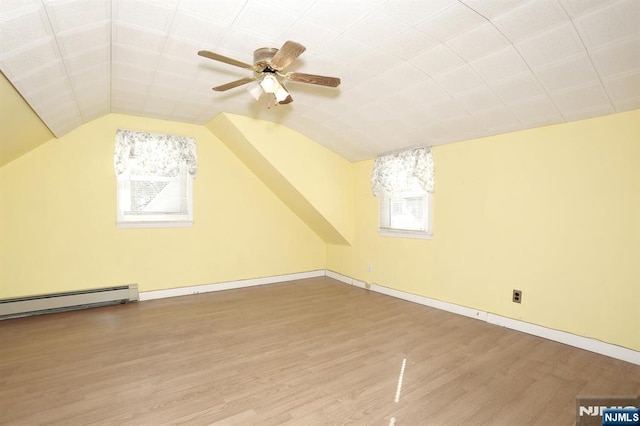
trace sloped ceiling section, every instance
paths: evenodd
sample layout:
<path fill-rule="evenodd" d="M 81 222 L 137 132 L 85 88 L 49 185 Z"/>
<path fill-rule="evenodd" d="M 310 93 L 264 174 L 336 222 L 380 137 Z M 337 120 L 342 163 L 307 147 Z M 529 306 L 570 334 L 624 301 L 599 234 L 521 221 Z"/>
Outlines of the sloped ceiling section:
<path fill-rule="evenodd" d="M 0 72 L 0 167 L 55 137 L 5 77 Z"/>
<path fill-rule="evenodd" d="M 640 108 L 640 0 L 370 0 L 366 1 L 308 0 L 5 0 L 0 3 L 0 68 L 57 137 L 102 114 L 113 112 L 204 124 L 223 111 L 282 123 L 354 162 L 417 145 L 434 145 Z M 337 89 L 290 83 L 294 103 L 267 110 L 265 100 L 256 103 L 241 87 L 222 93 L 211 92 L 211 87 L 247 76 L 248 71 L 197 56 L 199 50 L 208 49 L 249 63 L 255 48 L 280 46 L 285 40 L 296 40 L 308 48 L 289 70 L 341 77 L 342 85 Z"/>
<path fill-rule="evenodd" d="M 251 137 L 246 135 L 242 129 L 226 114 L 221 114 L 205 125 L 215 135 L 275 194 L 315 232 L 325 243 L 344 245 L 349 245 L 350 230 L 344 228 L 343 223 L 338 223 L 326 214 L 326 206 L 312 203 L 310 199 L 315 198 L 310 194 L 301 192 L 300 185 L 295 184 L 296 177 L 290 174 L 287 176 L 266 157 L 254 144 Z M 350 186 L 351 182 L 341 182 L 345 186 Z M 342 206 L 345 211 L 349 210 L 349 206 Z M 313 179 L 313 176 L 306 176 L 306 179 Z M 322 181 L 317 184 L 322 185 Z"/>

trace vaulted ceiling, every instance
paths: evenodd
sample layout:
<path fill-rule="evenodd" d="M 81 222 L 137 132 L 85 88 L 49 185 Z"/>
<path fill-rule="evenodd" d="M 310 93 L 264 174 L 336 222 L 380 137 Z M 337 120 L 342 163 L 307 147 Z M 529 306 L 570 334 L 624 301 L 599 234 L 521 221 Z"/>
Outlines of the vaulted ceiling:
<path fill-rule="evenodd" d="M 640 108 L 640 1 L 632 0 L 243 0 L 3 0 L 0 4 L 0 70 L 53 133 L 59 137 L 88 121 L 110 112 L 204 124 L 221 112 L 241 114 L 285 124 L 350 160 L 360 160 L 409 147 L 441 144 Z M 291 82 L 288 86 L 295 102 L 268 109 L 264 98 L 257 102 L 241 87 L 221 93 L 211 91 L 212 87 L 250 75 L 250 71 L 197 56 L 197 51 L 205 49 L 252 64 L 254 49 L 261 47 L 279 47 L 287 40 L 295 40 L 308 48 L 288 70 L 340 77 L 343 83 L 336 89 Z"/>

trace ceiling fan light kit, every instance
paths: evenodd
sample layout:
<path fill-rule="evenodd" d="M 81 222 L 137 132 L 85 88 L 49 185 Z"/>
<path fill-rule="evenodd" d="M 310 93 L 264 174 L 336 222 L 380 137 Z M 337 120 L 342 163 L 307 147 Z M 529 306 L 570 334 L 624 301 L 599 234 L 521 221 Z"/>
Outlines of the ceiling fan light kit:
<path fill-rule="evenodd" d="M 263 89 L 265 93 L 275 93 L 279 84 L 276 79 L 276 78 L 271 75 L 264 75 L 264 76 L 259 84 Z"/>
<path fill-rule="evenodd" d="M 272 48 L 260 48 L 254 51 L 253 60 L 253 65 L 242 62 L 216 53 L 204 50 L 198 52 L 198 55 L 245 69 L 253 71 L 254 75 L 230 82 L 213 88 L 214 91 L 225 91 L 245 84 L 252 83 L 247 89 L 257 101 L 263 93 L 275 98 L 274 105 L 291 103 L 293 99 L 284 85 L 284 79 L 302 83 L 319 85 L 329 87 L 338 87 L 341 79 L 334 77 L 330 77 L 311 74 L 293 72 L 283 73 L 284 69 L 307 49 L 297 42 L 287 41 L 280 49 Z M 270 106 L 269 100 L 266 106 Z"/>
<path fill-rule="evenodd" d="M 258 101 L 263 93 L 263 89 L 257 81 L 254 81 L 252 84 L 247 87 L 247 90 L 252 96 L 256 101 Z"/>

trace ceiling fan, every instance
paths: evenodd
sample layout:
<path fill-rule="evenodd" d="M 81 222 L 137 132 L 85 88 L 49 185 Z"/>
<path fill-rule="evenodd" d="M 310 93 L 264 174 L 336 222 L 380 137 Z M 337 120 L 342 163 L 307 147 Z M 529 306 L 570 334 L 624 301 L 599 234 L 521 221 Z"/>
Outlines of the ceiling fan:
<path fill-rule="evenodd" d="M 280 49 L 272 48 L 260 48 L 254 51 L 254 57 L 252 65 L 206 50 L 199 51 L 197 55 L 253 71 L 253 76 L 240 79 L 219 86 L 213 87 L 213 91 L 225 91 L 249 83 L 254 83 L 247 89 L 257 101 L 263 93 L 274 96 L 276 105 L 292 103 L 293 99 L 284 85 L 285 80 L 331 87 L 337 87 L 340 83 L 340 78 L 295 72 L 283 72 L 289 65 L 307 49 L 297 42 L 287 41 Z"/>

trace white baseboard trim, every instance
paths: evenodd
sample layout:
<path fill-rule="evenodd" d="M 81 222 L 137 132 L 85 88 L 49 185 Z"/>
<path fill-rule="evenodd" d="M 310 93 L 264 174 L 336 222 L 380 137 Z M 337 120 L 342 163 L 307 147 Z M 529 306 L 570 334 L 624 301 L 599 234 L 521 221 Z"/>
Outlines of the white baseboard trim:
<path fill-rule="evenodd" d="M 638 365 L 640 365 L 640 352 L 627 348 L 588 337 L 581 336 L 566 332 L 498 315 L 490 313 L 488 315 L 487 322 L 554 341 L 624 361 Z"/>
<path fill-rule="evenodd" d="M 426 297 L 408 293 L 375 284 L 371 284 L 370 289 L 374 291 L 394 297 L 406 300 L 423 305 L 450 312 L 471 318 L 486 321 L 487 317 L 487 313 L 485 312 L 462 306 Z"/>
<path fill-rule="evenodd" d="M 439 300 L 413 294 L 375 284 L 368 284 L 332 271 L 327 271 L 326 276 L 337 280 L 347 284 L 367 289 L 394 297 L 431 307 L 465 316 L 471 318 L 487 321 L 487 313 L 485 312 Z"/>
<path fill-rule="evenodd" d="M 361 288 L 365 288 L 366 284 L 363 282 L 354 279 L 335 272 L 333 271 L 327 270 L 326 272 L 326 276 L 333 279 L 337 280 L 350 285 L 354 285 Z"/>
<path fill-rule="evenodd" d="M 165 298 L 211 292 L 270 284 L 309 278 L 325 276 L 326 270 L 311 271 L 258 278 L 240 280 L 199 285 L 158 290 L 139 292 L 139 300 L 144 301 Z"/>
<path fill-rule="evenodd" d="M 347 284 L 369 289 L 376 292 L 427 306 L 487 322 L 493 324 L 540 337 L 617 359 L 638 365 L 640 365 L 640 352 L 613 344 L 604 342 L 599 340 L 549 328 L 542 326 L 454 304 L 409 293 L 375 284 L 368 284 L 332 271 L 326 271 L 326 276 Z"/>

